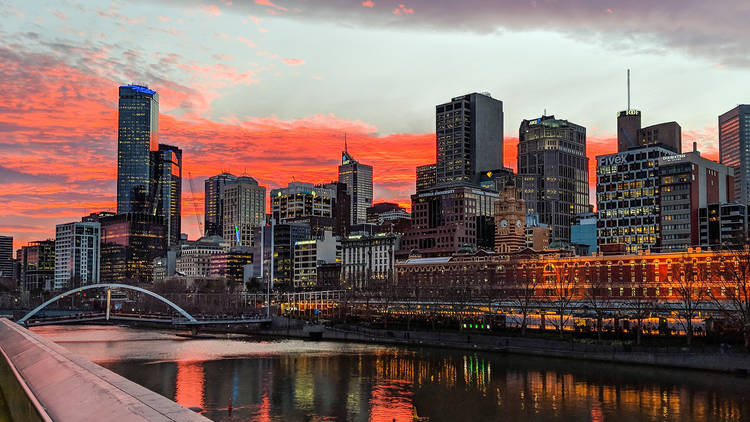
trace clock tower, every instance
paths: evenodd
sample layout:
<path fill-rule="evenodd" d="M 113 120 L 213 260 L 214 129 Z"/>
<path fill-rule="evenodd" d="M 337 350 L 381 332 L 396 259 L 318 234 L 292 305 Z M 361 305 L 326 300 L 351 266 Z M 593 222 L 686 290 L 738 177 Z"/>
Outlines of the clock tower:
<path fill-rule="evenodd" d="M 525 247 L 525 226 L 526 210 L 525 201 L 519 198 L 518 189 L 514 186 L 506 186 L 501 193 L 500 198 L 495 204 L 494 212 L 495 230 L 495 245 L 494 249 L 496 253 L 510 253 L 518 251 Z"/>

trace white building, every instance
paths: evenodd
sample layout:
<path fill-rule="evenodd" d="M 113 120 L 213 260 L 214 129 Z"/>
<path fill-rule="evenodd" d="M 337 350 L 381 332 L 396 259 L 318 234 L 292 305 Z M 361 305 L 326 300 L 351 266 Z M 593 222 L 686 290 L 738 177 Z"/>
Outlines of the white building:
<path fill-rule="evenodd" d="M 395 263 L 395 252 L 399 246 L 400 235 L 392 233 L 380 233 L 373 236 L 361 235 L 352 235 L 342 239 L 342 281 L 349 286 L 357 288 L 366 288 L 374 284 L 385 284 L 393 280 L 393 274 Z"/>
<path fill-rule="evenodd" d="M 56 226 L 55 252 L 55 275 L 53 289 L 58 290 L 84 285 L 100 283 L 100 257 L 101 227 L 99 222 L 74 222 Z"/>
<path fill-rule="evenodd" d="M 176 271 L 178 275 L 190 277 L 208 277 L 210 274 L 211 255 L 224 253 L 230 250 L 230 243 L 217 236 L 199 238 L 196 242 L 186 242 L 181 244 L 178 256 L 176 260 Z"/>
<path fill-rule="evenodd" d="M 336 198 L 336 190 L 322 186 L 317 187 L 310 183 L 298 182 L 292 182 L 285 188 L 272 189 L 270 194 L 271 206 L 271 210 L 273 217 L 278 224 L 293 222 L 306 217 L 318 217 L 333 218 L 334 206 Z"/>
<path fill-rule="evenodd" d="M 257 181 L 252 177 L 242 176 L 236 180 L 227 182 L 224 188 L 223 209 L 223 238 L 231 243 L 231 247 L 243 246 L 247 247 L 252 246 L 253 234 L 253 228 L 265 225 L 265 202 L 266 188 L 258 185 Z"/>
<path fill-rule="evenodd" d="M 332 235 L 331 231 L 325 231 L 321 238 L 294 242 L 294 275 L 293 280 L 295 288 L 308 288 L 315 287 L 317 283 L 317 268 L 319 264 L 329 263 L 333 263 L 337 262 L 337 250 L 340 244 L 338 239 Z"/>

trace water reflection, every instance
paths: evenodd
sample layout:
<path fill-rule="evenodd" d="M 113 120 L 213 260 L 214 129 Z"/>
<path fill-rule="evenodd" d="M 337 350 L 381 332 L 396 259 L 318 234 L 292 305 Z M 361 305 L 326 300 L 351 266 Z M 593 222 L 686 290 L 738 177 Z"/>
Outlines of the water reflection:
<path fill-rule="evenodd" d="M 43 327 L 37 331 L 133 380 L 186 406 L 199 406 L 205 409 L 205 415 L 215 420 L 292 421 L 296 420 L 411 421 L 417 416 L 430 421 L 499 420 L 618 421 L 738 421 L 750 418 L 750 406 L 743 398 L 750 389 L 750 380 L 717 374 L 479 353 L 428 349 L 420 350 L 322 342 L 258 342 L 231 340 L 188 340 L 168 334 L 109 327 L 108 337 L 95 328 L 87 343 L 84 327 L 68 335 L 63 327 Z M 133 351 L 136 359 L 128 359 L 128 351 Z"/>

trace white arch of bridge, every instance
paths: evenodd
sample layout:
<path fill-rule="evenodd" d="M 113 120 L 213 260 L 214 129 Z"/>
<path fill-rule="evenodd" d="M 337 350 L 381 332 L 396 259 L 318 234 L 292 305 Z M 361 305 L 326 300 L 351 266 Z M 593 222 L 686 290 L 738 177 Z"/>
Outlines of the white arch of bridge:
<path fill-rule="evenodd" d="M 158 294 L 142 288 L 130 285 L 114 283 L 102 283 L 83 286 L 76 288 L 60 294 L 48 300 L 25 315 L 25 316 L 16 322 L 19 324 L 24 324 L 31 317 L 50 304 L 68 295 L 87 290 L 100 288 L 105 289 L 124 289 L 136 291 L 147 294 L 165 303 L 174 309 L 191 322 L 197 322 L 196 319 L 184 310 L 174 303 Z"/>

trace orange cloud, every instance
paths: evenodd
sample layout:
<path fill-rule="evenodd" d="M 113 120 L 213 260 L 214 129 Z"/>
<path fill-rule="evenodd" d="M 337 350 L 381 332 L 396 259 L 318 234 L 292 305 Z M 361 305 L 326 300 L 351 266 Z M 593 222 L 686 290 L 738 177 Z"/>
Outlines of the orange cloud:
<path fill-rule="evenodd" d="M 199 8 L 205 12 L 207 14 L 213 16 L 217 16 L 221 15 L 221 13 L 217 6 L 213 5 L 199 5 Z"/>
<path fill-rule="evenodd" d="M 361 3 L 363 7 L 373 8 L 374 6 L 374 2 L 371 0 L 366 0 Z"/>

